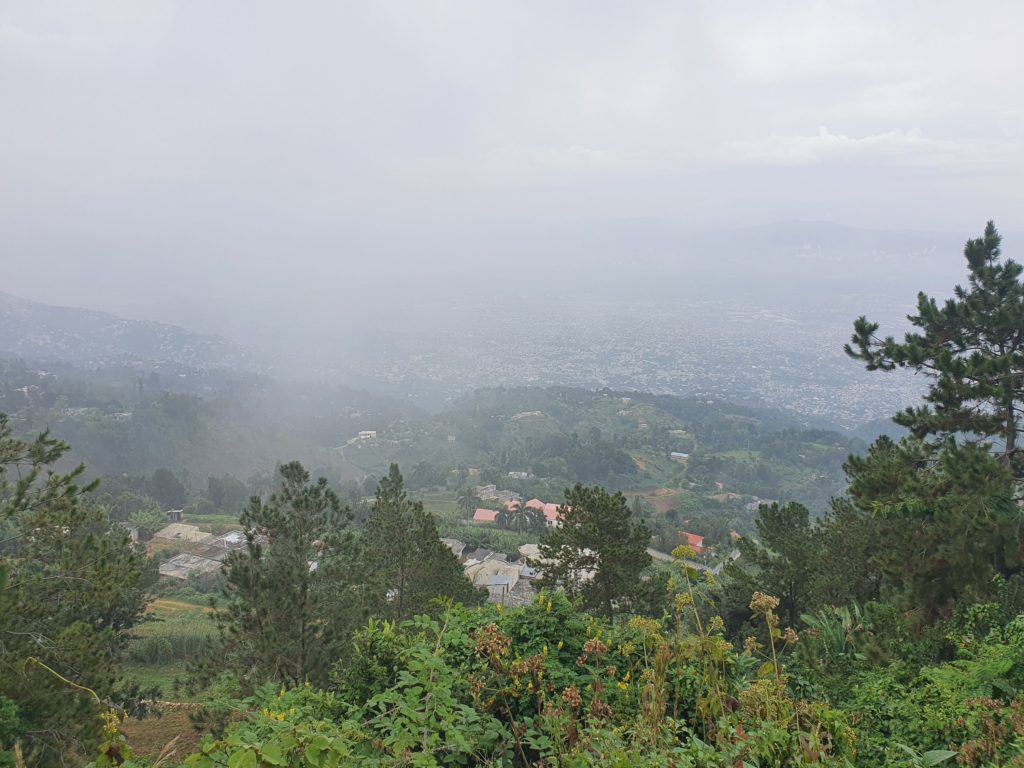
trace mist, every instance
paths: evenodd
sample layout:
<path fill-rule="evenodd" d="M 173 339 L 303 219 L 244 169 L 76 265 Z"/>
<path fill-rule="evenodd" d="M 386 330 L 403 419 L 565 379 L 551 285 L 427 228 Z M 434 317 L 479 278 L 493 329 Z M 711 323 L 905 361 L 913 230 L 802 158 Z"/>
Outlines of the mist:
<path fill-rule="evenodd" d="M 842 365 L 841 346 L 852 318 L 867 311 L 898 322 L 920 288 L 947 292 L 962 272 L 961 243 L 994 218 L 1013 245 L 1022 229 L 1024 86 L 1013 76 L 1024 63 L 1015 33 L 1024 13 L 1014 2 L 991 5 L 983 15 L 956 3 L 928 4 L 926 26 L 916 5 L 795 3 L 783 9 L 752 3 L 649 4 L 640 9 L 601 4 L 342 3 L 285 8 L 272 3 L 9 2 L 0 5 L 0 215 L 3 291 L 44 303 L 79 306 L 225 336 L 258 351 L 273 374 L 394 389 L 393 368 L 425 354 L 441 396 L 484 383 L 556 382 L 567 373 L 557 358 L 530 362 L 550 337 L 590 351 L 658 347 L 664 327 L 677 326 L 679 348 L 734 350 L 724 365 L 754 365 L 742 339 L 741 313 L 776 312 L 834 350 L 829 364 Z M 627 384 L 674 391 L 683 384 L 617 378 L 588 362 L 567 377 L 579 385 Z M 778 348 L 808 345 L 779 329 Z"/>

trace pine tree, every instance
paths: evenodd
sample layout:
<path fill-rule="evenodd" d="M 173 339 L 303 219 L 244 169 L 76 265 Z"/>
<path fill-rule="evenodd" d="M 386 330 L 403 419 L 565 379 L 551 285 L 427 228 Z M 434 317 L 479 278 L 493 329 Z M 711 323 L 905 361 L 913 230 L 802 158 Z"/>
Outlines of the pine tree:
<path fill-rule="evenodd" d="M 440 539 L 433 516 L 424 510 L 422 502 L 409 499 L 397 464 L 391 464 L 388 475 L 381 479 L 376 492 L 374 505 L 364 533 L 364 572 L 373 589 L 379 614 L 393 621 L 403 621 L 417 614 L 437 612 L 436 598 L 447 598 L 467 604 L 479 603 L 482 596 L 465 577 L 462 567 L 451 551 Z"/>
<path fill-rule="evenodd" d="M 232 553 L 225 563 L 227 607 L 218 613 L 218 646 L 207 664 L 193 667 L 193 684 L 208 684 L 222 671 L 234 673 L 246 691 L 268 681 L 296 685 L 307 681 L 325 683 L 332 664 L 339 657 L 353 629 L 363 619 L 358 590 L 352 579 L 353 542 L 345 530 L 350 514 L 323 478 L 311 484 L 309 474 L 298 461 L 280 466 L 280 489 L 265 500 L 255 497 L 239 519 L 246 532 L 246 550 Z"/>
<path fill-rule="evenodd" d="M 542 584 L 563 587 L 568 594 L 582 596 L 585 607 L 610 618 L 640 592 L 640 575 L 652 560 L 647 552 L 651 534 L 644 521 L 634 521 L 626 500 L 621 491 L 611 494 L 601 486 L 588 487 L 578 484 L 566 493 L 565 503 L 559 510 L 562 516 L 561 525 L 548 530 L 540 542 L 540 560 L 543 570 Z"/>
<path fill-rule="evenodd" d="M 907 317 L 919 331 L 906 334 L 902 343 L 889 336 L 883 339 L 876 336 L 879 326 L 862 316 L 854 324 L 854 335 L 844 350 L 852 357 L 864 362 L 868 370 L 890 371 L 900 367 L 924 374 L 932 379 L 924 406 L 904 410 L 893 419 L 922 441 L 932 437 L 937 443 L 951 437 L 969 441 L 994 441 L 1002 462 L 1011 467 L 1017 479 L 1024 479 L 1020 437 L 1024 412 L 1024 283 L 1020 280 L 1024 267 L 1015 261 L 1001 258 L 1001 237 L 990 220 L 982 237 L 967 241 L 964 252 L 968 268 L 968 286 L 956 286 L 953 297 L 941 304 L 921 292 L 918 296 L 917 314 Z"/>
<path fill-rule="evenodd" d="M 871 370 L 908 369 L 931 379 L 923 406 L 907 408 L 893 418 L 911 433 L 897 444 L 886 438 L 878 439 L 866 457 L 851 457 L 846 466 L 850 500 L 857 511 L 875 520 L 884 545 L 873 558 L 888 581 L 925 622 L 950 613 L 958 600 L 983 598 L 991 592 L 994 574 L 1010 575 L 1021 570 L 1022 554 L 1019 507 L 1024 468 L 1020 439 L 1024 409 L 1024 288 L 1021 264 L 1002 257 L 1000 236 L 990 221 L 981 237 L 965 243 L 968 285 L 955 287 L 953 297 L 941 303 L 919 292 L 916 314 L 907 317 L 917 331 L 905 334 L 903 342 L 877 336 L 878 325 L 861 316 L 854 324 L 854 335 L 844 350 Z"/>
<path fill-rule="evenodd" d="M 26 760 L 29 765 L 59 765 L 68 754 L 89 754 L 99 740 L 102 725 L 96 695 L 108 706 L 139 694 L 121 679 L 120 662 L 132 627 L 138 622 L 144 606 L 142 556 L 133 549 L 123 528 L 112 526 L 104 510 L 88 499 L 95 484 L 79 485 L 84 466 L 63 474 L 52 469 L 69 447 L 44 432 L 30 443 L 13 437 L 7 417 L 0 413 L 0 675 L 0 701 L 6 698 L 15 704 Z M 0 753 L 13 745 L 0 744 Z"/>
<path fill-rule="evenodd" d="M 808 509 L 797 503 L 791 502 L 781 505 L 775 503 L 761 505 L 755 523 L 759 539 L 742 538 L 737 542 L 741 556 L 732 569 L 732 574 L 745 588 L 749 595 L 758 589 L 781 599 L 779 612 L 789 626 L 797 626 L 801 612 L 808 609 L 808 596 L 814 571 L 814 563 L 817 547 Z"/>
<path fill-rule="evenodd" d="M 946 443 L 939 452 L 915 437 L 895 443 L 884 437 L 875 442 L 865 457 L 851 457 L 845 467 L 849 480 L 848 499 L 875 530 L 880 544 L 871 559 L 884 575 L 888 586 L 903 596 L 906 608 L 915 612 L 923 624 L 950 614 L 958 600 L 990 598 L 995 574 L 1011 575 L 1021 568 L 1020 516 L 1013 500 L 1013 479 L 1008 467 L 983 445 Z"/>

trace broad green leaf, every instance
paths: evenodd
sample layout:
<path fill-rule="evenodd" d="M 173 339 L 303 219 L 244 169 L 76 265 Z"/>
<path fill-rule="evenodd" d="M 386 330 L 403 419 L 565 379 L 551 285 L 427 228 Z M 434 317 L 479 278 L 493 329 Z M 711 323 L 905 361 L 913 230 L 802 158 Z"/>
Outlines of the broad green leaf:
<path fill-rule="evenodd" d="M 231 755 L 228 761 L 228 768 L 258 768 L 258 760 L 256 752 L 250 748 L 246 748 Z"/>
<path fill-rule="evenodd" d="M 273 766 L 283 766 L 287 764 L 287 759 L 280 743 L 273 741 L 264 745 L 260 751 L 260 757 L 262 761 Z"/>
<path fill-rule="evenodd" d="M 925 766 L 929 767 L 941 764 L 951 759 L 957 755 L 957 752 L 948 750 L 932 750 L 922 754 L 922 761 Z"/>

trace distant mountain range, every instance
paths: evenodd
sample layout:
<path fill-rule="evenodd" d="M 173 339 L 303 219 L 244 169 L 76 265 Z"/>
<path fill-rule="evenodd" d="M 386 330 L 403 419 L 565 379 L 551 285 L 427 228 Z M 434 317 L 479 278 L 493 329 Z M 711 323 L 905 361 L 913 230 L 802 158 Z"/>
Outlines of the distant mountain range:
<path fill-rule="evenodd" d="M 227 370 L 252 371 L 260 369 L 256 356 L 243 346 L 218 336 L 197 334 L 177 326 L 157 322 L 126 319 L 103 312 L 78 308 L 53 306 L 20 298 L 0 292 L 0 357 L 16 357 L 39 361 L 54 361 L 84 365 L 169 364 L 202 370 Z"/>

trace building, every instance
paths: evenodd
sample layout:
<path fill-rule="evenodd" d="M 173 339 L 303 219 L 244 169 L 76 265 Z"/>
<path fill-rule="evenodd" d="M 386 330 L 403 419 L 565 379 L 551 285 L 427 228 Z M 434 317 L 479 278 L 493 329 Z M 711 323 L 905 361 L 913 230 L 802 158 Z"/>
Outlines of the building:
<path fill-rule="evenodd" d="M 496 518 L 499 513 L 497 510 L 482 508 L 477 508 L 474 513 L 472 520 L 473 524 L 492 524 L 496 522 Z"/>
<path fill-rule="evenodd" d="M 556 562 L 542 558 L 537 544 L 526 544 L 519 547 L 520 565 L 529 569 L 527 577 L 521 568 L 521 576 L 531 579 L 539 577 L 543 571 L 544 565 Z M 593 580 L 597 570 L 589 569 L 572 572 L 569 577 L 579 582 L 587 582 Z M 588 549 L 582 549 L 582 555 L 594 555 L 592 551 Z"/>
<path fill-rule="evenodd" d="M 536 509 L 544 514 L 545 520 L 545 524 L 549 527 L 556 527 L 561 525 L 562 518 L 558 504 L 544 502 L 536 498 L 533 498 L 526 502 L 524 506 Z"/>
<path fill-rule="evenodd" d="M 676 451 L 670 453 L 670 459 L 677 462 L 682 464 L 686 464 L 689 458 L 689 454 L 684 452 L 674 452 Z"/>
<path fill-rule="evenodd" d="M 529 579 L 523 576 L 524 564 L 509 562 L 506 555 L 488 550 L 475 550 L 465 562 L 464 573 L 474 586 L 487 589 L 488 601 L 508 605 L 517 605 L 526 604 L 532 601 L 535 591 Z"/>
<path fill-rule="evenodd" d="M 220 570 L 221 565 L 231 552 L 240 550 L 246 547 L 246 537 L 242 530 L 234 530 L 216 537 L 209 534 L 203 534 L 208 538 L 196 543 L 189 552 L 179 554 L 159 565 L 159 575 L 187 581 L 192 574 L 213 574 Z M 184 526 L 191 528 L 195 526 Z"/>
<path fill-rule="evenodd" d="M 706 548 L 704 545 L 704 537 L 696 534 L 680 531 L 679 536 L 682 543 L 698 553 L 703 552 Z"/>
<path fill-rule="evenodd" d="M 178 523 L 182 522 L 184 514 L 182 509 L 173 509 L 171 510 L 167 510 L 166 513 L 167 519 L 169 523 Z"/>
<path fill-rule="evenodd" d="M 358 433 L 358 438 L 362 440 L 363 439 L 377 438 L 377 430 L 363 430 Z"/>
<path fill-rule="evenodd" d="M 207 543 L 214 538 L 211 533 L 200 531 L 198 526 L 184 523 L 171 523 L 155 533 L 153 537 L 154 541 L 162 543 L 170 542 L 175 543 L 198 544 Z"/>
<path fill-rule="evenodd" d="M 478 498 L 482 500 L 491 500 L 496 499 L 497 489 L 495 484 L 490 484 L 486 485 L 480 485 L 475 487 L 475 492 Z"/>

